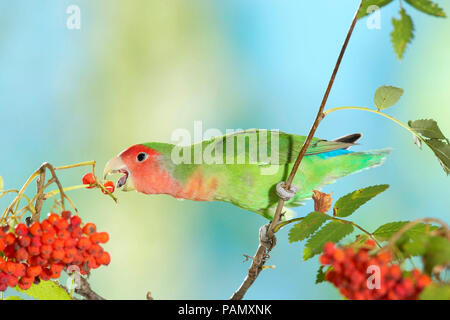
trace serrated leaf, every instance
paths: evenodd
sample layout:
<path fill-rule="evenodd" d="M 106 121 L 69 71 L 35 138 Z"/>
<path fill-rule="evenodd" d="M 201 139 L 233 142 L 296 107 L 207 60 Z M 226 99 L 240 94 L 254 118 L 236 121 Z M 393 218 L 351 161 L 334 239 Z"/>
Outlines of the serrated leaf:
<path fill-rule="evenodd" d="M 399 100 L 403 93 L 403 89 L 397 87 L 384 85 L 376 89 L 376 91 L 374 97 L 374 103 L 378 110 L 382 110 L 388 108 L 392 106 Z"/>
<path fill-rule="evenodd" d="M 16 290 L 25 294 L 40 300 L 72 300 L 70 295 L 62 288 L 58 284 L 53 281 L 42 281 L 38 284 L 33 284 L 30 288 L 26 290 L 22 290 L 18 287 L 15 288 Z"/>
<path fill-rule="evenodd" d="M 410 222 L 408 221 L 398 221 L 387 223 L 377 228 L 372 234 L 380 241 L 387 241 L 397 232 L 404 226 Z M 415 225 L 408 230 L 402 236 L 415 240 L 422 235 L 426 234 L 427 231 L 430 232 L 437 229 L 437 226 L 427 225 L 423 223 L 420 223 Z"/>
<path fill-rule="evenodd" d="M 429 0 L 405 0 L 406 2 L 418 10 L 427 14 L 432 15 L 438 17 L 444 17 L 446 16 L 442 8 L 441 8 L 435 3 Z"/>
<path fill-rule="evenodd" d="M 393 18 L 392 23 L 394 28 L 390 35 L 394 50 L 400 60 L 402 58 L 404 51 L 408 43 L 410 43 L 414 36 L 413 34 L 414 26 L 411 18 L 404 9 L 400 9 L 400 19 Z"/>
<path fill-rule="evenodd" d="M 420 119 L 422 120 L 408 121 L 408 125 L 416 132 L 417 132 L 423 136 L 422 139 L 433 152 L 438 159 L 446 174 L 448 175 L 450 172 L 450 142 L 444 135 L 440 129 L 436 121 L 432 119 Z"/>
<path fill-rule="evenodd" d="M 4 299 L 5 300 L 24 300 L 23 298 L 16 296 L 9 296 Z"/>
<path fill-rule="evenodd" d="M 316 276 L 315 284 L 317 284 L 325 281 L 325 272 L 323 270 L 325 266 L 321 265 L 318 270 Z"/>
<path fill-rule="evenodd" d="M 362 205 L 374 197 L 387 189 L 390 185 L 385 184 L 383 185 L 378 185 L 372 186 L 354 191 L 342 197 L 335 203 L 333 211 L 336 216 L 341 217 L 346 217 L 350 215 L 355 211 Z"/>
<path fill-rule="evenodd" d="M 368 13 L 368 9 L 372 6 L 377 6 L 380 8 L 392 2 L 394 0 L 363 0 L 363 2 L 360 9 L 358 13 L 358 19 L 359 19 L 371 13 L 373 11 L 369 11 Z"/>
<path fill-rule="evenodd" d="M 422 120 L 408 121 L 408 126 L 415 131 L 423 136 L 427 138 L 434 139 L 446 139 L 439 127 L 436 121 L 432 119 L 420 119 Z"/>
<path fill-rule="evenodd" d="M 450 285 L 431 283 L 430 285 L 426 286 L 424 290 L 421 293 L 419 297 L 420 300 L 450 300 Z"/>
<path fill-rule="evenodd" d="M 297 241 L 301 241 L 305 239 L 315 232 L 329 217 L 327 215 L 320 212 L 311 212 L 299 223 L 295 225 L 291 229 L 289 233 L 289 240 L 291 243 Z"/>
<path fill-rule="evenodd" d="M 305 246 L 303 253 L 303 259 L 306 260 L 322 252 L 325 243 L 330 242 L 336 243 L 347 235 L 353 232 L 353 227 L 350 223 L 346 223 L 338 221 L 332 221 L 324 226 L 312 236 L 308 240 Z"/>
<path fill-rule="evenodd" d="M 426 252 L 423 257 L 424 261 L 424 268 L 426 272 L 430 274 L 435 266 L 442 265 L 450 263 L 450 241 L 443 237 L 434 236 L 428 238 L 426 244 Z"/>
<path fill-rule="evenodd" d="M 431 148 L 435 155 L 438 159 L 442 167 L 447 175 L 450 173 L 450 144 L 447 142 L 443 142 L 439 140 L 433 139 L 429 139 L 425 140 L 426 144 Z"/>

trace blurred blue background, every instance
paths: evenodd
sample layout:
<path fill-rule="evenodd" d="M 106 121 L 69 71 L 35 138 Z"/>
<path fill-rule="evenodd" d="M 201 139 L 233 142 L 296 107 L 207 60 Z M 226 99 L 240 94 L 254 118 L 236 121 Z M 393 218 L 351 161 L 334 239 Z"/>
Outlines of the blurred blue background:
<path fill-rule="evenodd" d="M 19 188 L 33 171 L 45 160 L 57 166 L 96 159 L 99 173 L 108 159 L 132 144 L 150 141 L 170 142 L 171 133 L 178 128 L 193 130 L 194 120 L 202 120 L 204 129 L 275 128 L 290 133 L 307 134 L 313 120 L 358 1 L 299 1 L 219 0 L 139 1 L 98 0 L 46 1 L 2 1 L 0 5 L 0 174 L 5 181 L 5 188 Z M 250 264 L 242 262 L 244 254 L 253 254 L 257 246 L 257 229 L 266 222 L 262 217 L 224 203 L 200 203 L 175 200 L 167 196 L 146 196 L 135 193 L 120 193 L 118 206 L 96 190 L 77 190 L 70 194 L 84 219 L 97 223 L 98 228 L 109 232 L 111 239 L 106 247 L 112 256 L 112 264 L 92 272 L 91 281 L 93 288 L 106 298 L 125 299 L 143 299 L 149 290 L 155 299 L 227 299 L 238 288 Z M 371 106 L 376 87 L 385 84 L 402 87 L 406 91 L 400 102 L 386 112 L 403 121 L 425 118 L 436 118 L 445 134 L 450 136 L 450 76 L 450 20 L 431 17 L 406 7 L 415 24 L 415 36 L 402 61 L 398 61 L 390 45 L 391 19 L 399 10 L 395 1 L 381 11 L 381 29 L 368 29 L 364 19 L 357 24 L 327 104 L 328 108 L 346 105 Z M 355 221 L 370 230 L 389 221 L 414 219 L 426 216 L 448 220 L 449 181 L 429 149 L 418 150 L 407 131 L 379 116 L 358 111 L 343 111 L 329 115 L 319 127 L 316 136 L 329 139 L 356 132 L 363 132 L 365 136 L 355 151 L 393 147 L 393 152 L 383 166 L 345 178 L 325 188 L 335 199 L 357 188 L 384 183 L 391 184 L 390 189 L 360 209 L 354 217 Z M 314 285 L 318 258 L 301 261 L 302 243 L 288 244 L 286 229 L 278 234 L 278 244 L 269 261 L 277 267 L 264 271 L 246 295 L 247 299 L 336 299 L 340 296 L 330 284 Z M 81 10 L 81 30 L 71 30 L 66 27 L 67 6 L 77 4 Z M 77 185 L 88 167 L 59 173 L 65 186 Z M 311 211 L 312 203 L 297 209 L 300 216 Z M 4 197 L 0 203 L 2 210 L 11 199 Z M 442 1 L 441 6 L 449 14 L 450 4 Z"/>

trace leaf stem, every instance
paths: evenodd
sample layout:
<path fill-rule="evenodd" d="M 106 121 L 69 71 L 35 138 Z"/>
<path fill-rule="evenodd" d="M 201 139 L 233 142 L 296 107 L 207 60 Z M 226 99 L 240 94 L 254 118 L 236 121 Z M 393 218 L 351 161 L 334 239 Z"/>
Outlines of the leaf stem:
<path fill-rule="evenodd" d="M 402 122 L 384 113 L 377 110 L 372 109 L 365 107 L 348 106 L 344 106 L 342 107 L 338 107 L 327 110 L 324 112 L 324 116 L 325 116 L 333 112 L 341 110 L 359 110 L 374 113 L 384 117 L 396 123 L 404 128 L 410 132 L 415 136 L 424 142 L 426 142 L 420 135 L 408 126 Z"/>

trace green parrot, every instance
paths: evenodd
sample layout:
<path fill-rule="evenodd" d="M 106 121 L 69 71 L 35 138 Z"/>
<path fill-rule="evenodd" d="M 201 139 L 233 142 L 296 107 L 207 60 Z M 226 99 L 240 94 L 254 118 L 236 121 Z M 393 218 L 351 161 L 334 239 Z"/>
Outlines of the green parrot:
<path fill-rule="evenodd" d="M 104 177 L 114 173 L 122 174 L 115 185 L 123 191 L 135 190 L 145 194 L 166 194 L 181 199 L 200 201 L 225 201 L 247 210 L 255 212 L 270 220 L 272 220 L 281 191 L 278 185 L 287 179 L 306 137 L 273 130 L 253 129 L 216 137 L 186 146 L 180 146 L 172 144 L 152 142 L 133 145 L 105 164 Z M 293 211 L 287 208 L 299 206 L 312 196 L 312 191 L 350 174 L 382 164 L 391 149 L 362 152 L 353 152 L 348 150 L 362 135 L 358 133 L 345 136 L 331 141 L 314 138 L 308 148 L 293 182 L 296 193 L 286 199 L 284 220 L 292 216 Z"/>

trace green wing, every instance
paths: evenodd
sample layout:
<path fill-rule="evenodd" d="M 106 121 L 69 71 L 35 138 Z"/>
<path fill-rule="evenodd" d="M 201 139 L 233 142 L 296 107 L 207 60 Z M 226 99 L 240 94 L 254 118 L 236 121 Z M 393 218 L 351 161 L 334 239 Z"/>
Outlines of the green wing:
<path fill-rule="evenodd" d="M 245 156 L 246 164 L 251 159 L 258 164 L 262 165 L 273 164 L 279 164 L 281 165 L 294 162 L 305 141 L 306 136 L 302 136 L 284 133 L 280 131 L 260 129 L 250 129 L 212 138 L 201 142 L 203 149 L 208 148 L 223 151 L 225 161 L 226 157 L 227 149 L 233 142 L 234 152 L 230 152 L 236 161 L 239 157 Z M 336 141 L 330 141 L 317 138 L 313 138 L 310 145 L 306 151 L 306 155 L 313 155 L 341 149 L 345 149 L 355 144 L 353 143 Z M 261 157 L 261 151 L 263 155 L 267 155 L 269 159 Z M 250 159 L 249 153 L 256 156 Z M 278 159 L 277 163 L 272 162 L 273 159 Z M 275 139 L 279 140 L 277 144 Z"/>

